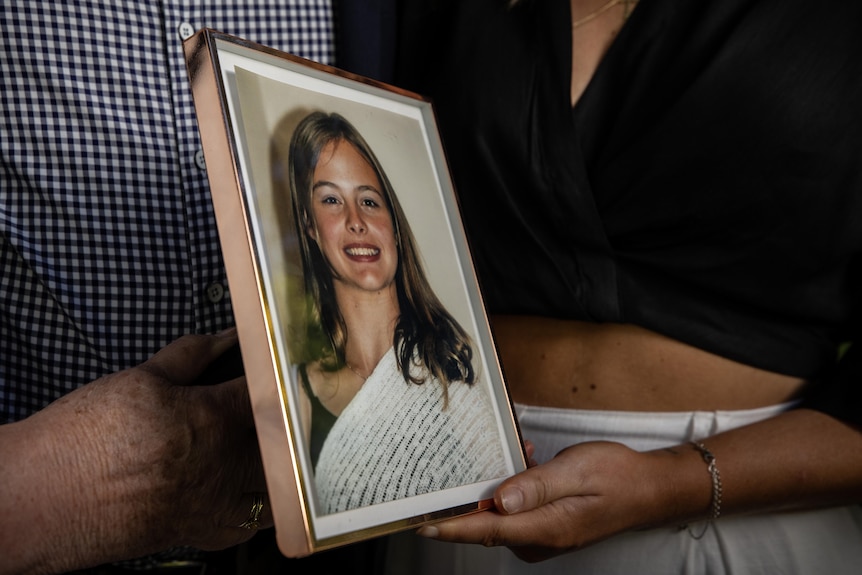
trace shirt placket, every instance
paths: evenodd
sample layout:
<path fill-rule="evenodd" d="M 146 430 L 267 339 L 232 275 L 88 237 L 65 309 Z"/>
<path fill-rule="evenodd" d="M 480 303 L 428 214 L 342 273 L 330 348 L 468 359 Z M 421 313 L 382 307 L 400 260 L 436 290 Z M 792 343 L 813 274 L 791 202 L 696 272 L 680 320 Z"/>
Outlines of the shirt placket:
<path fill-rule="evenodd" d="M 169 66 L 176 130 L 177 159 L 182 180 L 183 203 L 186 217 L 188 264 L 193 311 L 194 331 L 201 333 L 209 333 L 223 329 L 233 323 L 232 309 L 216 223 L 207 178 L 206 167 L 202 150 L 183 51 L 183 42 L 205 24 L 205 16 L 200 2 L 168 1 L 164 3 L 164 29 Z"/>

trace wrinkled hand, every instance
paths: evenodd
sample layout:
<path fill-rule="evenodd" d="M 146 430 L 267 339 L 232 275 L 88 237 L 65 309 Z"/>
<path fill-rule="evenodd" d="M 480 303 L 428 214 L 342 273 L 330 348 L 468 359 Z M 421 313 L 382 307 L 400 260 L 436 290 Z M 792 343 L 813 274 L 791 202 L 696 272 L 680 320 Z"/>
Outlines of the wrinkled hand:
<path fill-rule="evenodd" d="M 201 372 L 221 354 L 237 343 L 233 331 L 215 336 L 186 336 L 171 344 L 142 365 L 104 377 L 76 390 L 25 421 L 30 439 L 37 436 L 41 449 L 38 463 L 47 472 L 61 471 L 60 477 L 48 475 L 36 489 L 45 488 L 53 510 L 38 517 L 49 531 L 55 522 L 63 525 L 61 540 L 54 542 L 66 548 L 72 567 L 111 560 L 127 559 L 185 544 L 206 550 L 225 548 L 248 540 L 255 532 L 237 526 L 248 518 L 255 492 L 266 491 L 245 379 L 240 378 L 215 385 L 192 385 Z M 272 526 L 267 500 L 261 527 Z"/>
<path fill-rule="evenodd" d="M 648 479 L 661 477 L 661 454 L 639 453 L 619 444 L 607 442 L 591 442 L 569 447 L 548 462 L 532 467 L 502 483 L 495 492 L 496 509 L 445 521 L 419 529 L 420 535 L 450 542 L 473 543 L 489 546 L 507 546 L 523 560 L 535 562 L 582 548 L 618 533 L 646 526 L 662 518 L 664 511 L 657 497 L 659 483 Z"/>

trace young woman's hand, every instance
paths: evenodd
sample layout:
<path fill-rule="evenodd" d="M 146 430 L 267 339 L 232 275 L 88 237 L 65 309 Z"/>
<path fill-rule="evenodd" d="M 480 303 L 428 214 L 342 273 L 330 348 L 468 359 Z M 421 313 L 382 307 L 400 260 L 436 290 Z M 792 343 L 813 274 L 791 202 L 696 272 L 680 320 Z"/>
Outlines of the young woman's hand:
<path fill-rule="evenodd" d="M 535 562 L 585 547 L 618 533 L 672 520 L 679 512 L 673 502 L 675 460 L 680 458 L 670 452 L 639 453 L 619 444 L 607 442 L 589 442 L 567 448 L 550 461 L 533 467 L 503 482 L 495 492 L 495 510 L 444 521 L 418 530 L 420 535 L 446 541 L 510 547 L 523 561 Z M 710 485 L 705 470 L 701 469 L 704 501 L 691 503 L 709 509 Z"/>

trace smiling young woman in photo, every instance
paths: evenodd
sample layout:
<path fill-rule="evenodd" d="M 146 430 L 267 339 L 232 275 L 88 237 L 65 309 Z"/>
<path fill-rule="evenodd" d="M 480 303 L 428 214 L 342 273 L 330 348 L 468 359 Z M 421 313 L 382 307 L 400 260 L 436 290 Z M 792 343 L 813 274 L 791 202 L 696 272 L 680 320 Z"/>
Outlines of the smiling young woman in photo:
<path fill-rule="evenodd" d="M 390 183 L 376 156 L 356 129 L 342 115 L 313 112 L 301 121 L 292 135 L 288 159 L 292 203 L 307 292 L 312 302 L 312 329 L 321 328 L 328 343 L 321 357 L 297 366 L 305 428 L 315 472 L 315 479 L 323 513 L 330 513 L 500 477 L 507 471 L 489 397 L 477 381 L 480 375 L 473 365 L 473 343 L 460 325 L 444 308 L 427 281 L 412 233 Z"/>

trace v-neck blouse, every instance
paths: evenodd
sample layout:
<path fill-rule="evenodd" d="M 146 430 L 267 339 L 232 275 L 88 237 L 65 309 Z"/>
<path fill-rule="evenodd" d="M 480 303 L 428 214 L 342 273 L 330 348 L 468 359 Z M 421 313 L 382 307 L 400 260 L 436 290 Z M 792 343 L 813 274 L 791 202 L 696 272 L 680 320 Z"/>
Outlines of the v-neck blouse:
<path fill-rule="evenodd" d="M 436 47 L 416 89 L 432 96 L 486 301 L 491 312 L 637 324 L 726 357 L 761 368 L 812 379 L 824 378 L 833 370 L 838 347 L 858 333 L 862 269 L 862 87 L 862 4 L 830 0 L 818 3 L 801 0 L 725 0 L 721 1 L 641 0 L 612 45 L 574 109 L 569 101 L 571 34 L 568 0 L 523 1 L 513 9 L 501 0 L 452 2 L 455 15 L 441 11 L 439 35 L 452 40 Z"/>

